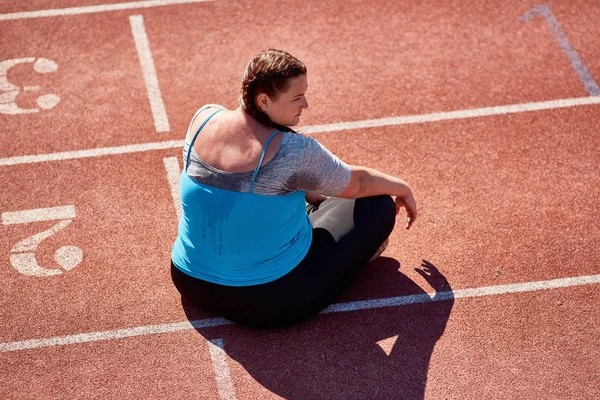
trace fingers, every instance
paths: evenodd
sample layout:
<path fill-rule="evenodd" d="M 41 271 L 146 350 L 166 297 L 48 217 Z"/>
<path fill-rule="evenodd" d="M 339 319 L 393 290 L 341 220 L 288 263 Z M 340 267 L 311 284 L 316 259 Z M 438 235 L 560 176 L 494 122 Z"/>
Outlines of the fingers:
<path fill-rule="evenodd" d="M 406 230 L 410 229 L 414 223 L 416 219 L 417 215 L 416 205 L 413 197 L 404 198 L 399 196 L 395 198 L 396 208 L 396 215 L 398 215 L 400 208 L 405 207 L 407 215 L 407 219 Z"/>
<path fill-rule="evenodd" d="M 417 217 L 416 208 L 405 206 L 407 214 L 407 222 L 406 229 L 409 230 L 414 223 Z"/>
<path fill-rule="evenodd" d="M 409 230 L 414 223 L 415 219 L 416 221 L 416 216 L 415 214 L 407 213 L 408 217 L 407 220 L 407 224 L 406 229 Z"/>

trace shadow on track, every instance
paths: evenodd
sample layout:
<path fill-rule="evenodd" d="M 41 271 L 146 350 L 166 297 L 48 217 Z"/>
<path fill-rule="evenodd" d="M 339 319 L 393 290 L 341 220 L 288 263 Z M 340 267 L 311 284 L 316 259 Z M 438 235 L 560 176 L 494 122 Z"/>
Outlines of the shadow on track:
<path fill-rule="evenodd" d="M 424 399 L 429 363 L 435 344 L 444 332 L 454 301 L 451 289 L 445 277 L 430 263 L 418 271 L 438 293 L 433 300 L 413 281 L 399 271 L 400 264 L 394 259 L 381 257 L 366 268 L 350 290 L 352 298 L 367 298 L 366 293 L 377 293 L 377 298 L 418 295 L 416 304 L 322 314 L 292 327 L 277 329 L 254 329 L 236 325 L 196 329 L 207 340 L 221 339 L 225 353 L 247 371 L 241 373 L 238 368 L 231 371 L 235 391 L 239 398 L 250 398 L 248 379 L 253 379 L 269 391 L 286 399 Z M 197 319 L 199 311 L 191 304 L 181 301 L 189 321 Z"/>

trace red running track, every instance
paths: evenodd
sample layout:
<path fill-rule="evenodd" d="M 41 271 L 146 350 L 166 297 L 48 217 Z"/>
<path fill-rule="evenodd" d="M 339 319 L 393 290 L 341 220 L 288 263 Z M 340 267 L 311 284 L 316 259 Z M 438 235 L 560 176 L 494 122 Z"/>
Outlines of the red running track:
<path fill-rule="evenodd" d="M 521 0 L 505 5 L 419 2 L 213 2 L 63 17 L 2 21 L 2 60 L 39 56 L 56 61 L 58 71 L 39 75 L 27 63 L 11 68 L 6 79 L 18 86 L 40 86 L 42 92 L 24 92 L 15 100 L 21 108 L 35 108 L 36 96 L 49 92 L 61 97 L 52 110 L 20 115 L 0 115 L 0 158 L 156 142 L 181 139 L 193 112 L 207 101 L 234 107 L 241 72 L 247 59 L 263 47 L 282 47 L 303 59 L 309 68 L 309 104 L 303 126 L 589 96 L 541 16 L 524 23 L 517 18 L 535 5 Z M 593 398 L 600 390 L 596 305 L 599 299 L 598 284 L 321 315 L 296 327 L 269 332 L 226 326 L 79 343 L 2 352 L 2 398 L 144 398 L 383 398 L 479 399 L 484 398 Z M 347 162 L 373 167 L 406 179 L 414 189 L 421 215 L 410 233 L 397 228 L 383 257 L 370 265 L 340 302 L 377 299 L 430 292 L 432 287 L 413 270 L 424 257 L 435 263 L 454 290 L 598 275 L 600 223 L 596 208 L 600 195 L 600 142 L 597 137 L 598 104 L 516 114 L 314 134 L 317 139 Z M 18 241 L 54 226 L 59 220 L 3 225 L 0 246 L 2 289 L 2 344 L 211 318 L 181 302 L 169 279 L 168 261 L 177 223 L 163 159 L 180 156 L 180 147 L 147 152 L 0 166 L 0 179 L 6 184 L 0 195 L 0 214 L 68 206 L 76 211 L 69 226 L 41 242 L 34 255 L 43 269 L 59 269 L 53 252 L 63 245 L 77 246 L 84 255 L 79 265 L 56 276 L 34 277 L 17 272 L 10 258 Z M 552 1 L 549 5 L 592 77 L 600 77 L 599 4 Z M 129 20 L 129 16 L 142 14 L 170 127 L 169 132 L 156 132 Z M 31 3 L 26 10 L 76 6 L 65 1 Z M 1 13 L 25 10 L 13 4 L 4 4 Z"/>

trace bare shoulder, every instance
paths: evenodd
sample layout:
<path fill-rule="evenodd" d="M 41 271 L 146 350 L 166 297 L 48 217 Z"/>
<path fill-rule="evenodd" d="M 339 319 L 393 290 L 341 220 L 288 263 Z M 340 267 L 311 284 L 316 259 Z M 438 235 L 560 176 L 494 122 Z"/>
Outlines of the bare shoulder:
<path fill-rule="evenodd" d="M 229 111 L 225 107 L 215 104 L 207 104 L 199 109 L 195 114 L 194 118 L 190 127 L 190 134 L 192 134 L 198 130 L 198 129 L 205 120 L 216 111 L 220 110 Z"/>
<path fill-rule="evenodd" d="M 206 104 L 197 111 L 197 115 L 194 124 L 198 124 L 199 125 L 211 115 L 217 111 L 230 111 L 226 108 L 217 104 Z"/>
<path fill-rule="evenodd" d="M 216 104 L 206 104 L 199 109 L 199 118 L 201 119 L 202 116 L 208 117 L 211 114 L 218 110 L 228 111 L 226 107 Z"/>

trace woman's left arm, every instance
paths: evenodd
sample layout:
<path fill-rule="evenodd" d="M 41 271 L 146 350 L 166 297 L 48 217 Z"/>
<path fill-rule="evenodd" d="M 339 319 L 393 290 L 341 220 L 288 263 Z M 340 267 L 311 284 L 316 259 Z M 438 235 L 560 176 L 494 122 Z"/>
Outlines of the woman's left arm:
<path fill-rule="evenodd" d="M 322 202 L 328 198 L 328 197 L 325 196 L 317 192 L 307 192 L 305 198 L 306 202 L 307 202 L 313 205 L 317 206 Z"/>

